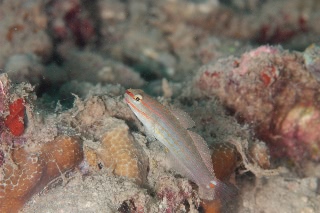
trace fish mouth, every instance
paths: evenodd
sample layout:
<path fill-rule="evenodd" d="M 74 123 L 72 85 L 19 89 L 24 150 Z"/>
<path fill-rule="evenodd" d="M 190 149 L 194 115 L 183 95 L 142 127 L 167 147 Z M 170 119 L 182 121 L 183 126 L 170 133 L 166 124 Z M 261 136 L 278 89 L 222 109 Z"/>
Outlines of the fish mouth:
<path fill-rule="evenodd" d="M 134 97 L 133 93 L 129 91 L 129 90 L 128 88 L 125 92 L 124 97 L 125 102 L 128 103 L 130 102 L 129 97 L 130 95 L 131 98 L 135 98 Z"/>
<path fill-rule="evenodd" d="M 126 95 L 124 95 L 124 97 L 123 101 L 126 103 L 128 103 L 128 100 Z"/>
<path fill-rule="evenodd" d="M 125 101 L 128 105 L 129 101 L 130 103 L 129 98 L 127 94 L 124 94 L 124 103 Z"/>
<path fill-rule="evenodd" d="M 126 92 L 126 94 L 133 98 L 134 98 L 134 94 L 129 90 L 131 89 L 127 89 Z"/>

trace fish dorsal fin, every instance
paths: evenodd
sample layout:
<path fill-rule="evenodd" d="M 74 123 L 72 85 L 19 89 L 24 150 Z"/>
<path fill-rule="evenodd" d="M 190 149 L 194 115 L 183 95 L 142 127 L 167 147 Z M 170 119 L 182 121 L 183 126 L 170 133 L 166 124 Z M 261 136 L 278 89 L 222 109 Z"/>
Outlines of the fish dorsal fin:
<path fill-rule="evenodd" d="M 195 124 L 195 123 L 189 115 L 185 112 L 179 109 L 170 108 L 171 113 L 175 116 L 180 123 L 185 129 L 191 128 L 196 125 Z"/>
<path fill-rule="evenodd" d="M 193 141 L 200 155 L 206 166 L 212 175 L 214 175 L 213 165 L 212 163 L 210 150 L 206 142 L 201 136 L 194 132 L 187 130 Z"/>

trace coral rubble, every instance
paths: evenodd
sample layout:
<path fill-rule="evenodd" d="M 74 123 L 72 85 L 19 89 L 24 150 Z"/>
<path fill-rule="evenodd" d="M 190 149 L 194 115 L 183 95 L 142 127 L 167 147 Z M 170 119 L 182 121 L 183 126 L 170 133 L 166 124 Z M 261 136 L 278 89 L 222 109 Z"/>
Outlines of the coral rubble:
<path fill-rule="evenodd" d="M 275 47 L 263 46 L 246 53 L 240 58 L 231 58 L 220 60 L 214 65 L 203 66 L 194 80 L 194 85 L 202 95 L 208 96 L 217 95 L 223 103 L 238 116 L 241 120 L 252 124 L 255 129 L 258 136 L 263 140 L 268 143 L 271 148 L 271 153 L 275 156 L 287 156 L 297 163 L 305 159 L 312 159 L 318 161 L 320 156 L 319 126 L 320 106 L 318 101 L 320 96 L 319 89 L 320 84 L 304 66 L 302 55 L 296 52 L 287 52 Z"/>
<path fill-rule="evenodd" d="M 66 57 L 66 62 L 63 67 L 63 68 L 71 80 L 85 81 L 95 83 L 119 83 L 126 87 L 141 87 L 145 83 L 143 79 L 141 79 L 140 75 L 127 66 L 118 62 L 111 60 L 106 60 L 100 55 L 96 53 L 91 52 L 87 52 L 73 51 L 75 52 L 68 53 Z"/>
<path fill-rule="evenodd" d="M 27 53 L 23 54 L 19 54 L 11 55 L 5 65 L 4 70 L 8 75 L 15 83 L 28 82 L 34 85 L 40 84 L 42 81 L 42 76 L 45 72 L 45 68 L 42 63 L 39 56 L 38 56 L 33 53 Z"/>
<path fill-rule="evenodd" d="M 303 54 L 304 62 L 308 71 L 312 74 L 313 74 L 315 78 L 319 81 L 320 81 L 320 46 L 315 44 L 312 44 L 305 50 Z"/>
<path fill-rule="evenodd" d="M 186 201 L 191 202 L 192 200 L 192 188 L 190 184 L 185 180 L 177 179 L 171 176 L 163 176 L 158 179 L 155 188 L 157 196 L 161 201 L 159 205 L 161 211 L 166 212 L 172 212 L 183 211 L 185 210 L 185 206 L 180 204 Z"/>
<path fill-rule="evenodd" d="M 52 52 L 52 43 L 49 36 L 46 31 L 47 25 L 47 17 L 44 11 L 45 3 L 38 0 L 27 2 L 5 0 L 0 2 L 1 6 L 0 12 L 2 17 L 0 28 L 0 42 L 2 46 L 0 53 L 0 65 L 2 68 L 10 56 L 17 54 L 33 53 L 39 56 L 43 61 L 48 60 Z"/>
<path fill-rule="evenodd" d="M 95 28 L 94 23 L 89 10 L 88 11 L 89 5 L 85 5 L 84 1 L 76 0 L 63 1 L 61 0 L 55 0 L 51 1 L 48 1 L 47 6 L 46 4 L 47 10 L 46 10 L 48 17 L 48 28 L 54 39 L 59 42 L 64 41 L 70 41 L 76 45 L 83 46 L 95 39 Z"/>
<path fill-rule="evenodd" d="M 153 212 L 224 212 L 287 211 L 316 212 L 319 207 L 319 199 L 320 125 L 320 101 L 319 17 L 320 5 L 318 0 L 171 0 L 157 1 L 141 0 L 135 1 L 89 0 L 1 0 L 0 8 L 0 212 L 17 212 L 25 205 L 24 212 Z M 232 204 L 225 204 L 223 199 L 208 202 L 199 198 L 197 186 L 178 173 L 168 158 L 164 148 L 146 134 L 145 129 L 123 101 L 123 92 L 129 87 L 142 89 L 163 103 L 187 111 L 196 123 L 192 130 L 202 135 L 210 148 L 215 172 L 218 178 L 234 183 L 239 189 L 240 198 L 232 198 Z"/>
<path fill-rule="evenodd" d="M 96 143 L 84 143 L 89 148 L 85 149 L 85 153 L 89 165 L 95 168 L 100 162 L 103 167 L 111 171 L 116 175 L 122 176 L 134 179 L 137 184 L 145 184 L 146 182 L 148 166 L 148 159 L 142 147 L 135 139 L 132 135 L 127 125 L 121 120 L 114 118 L 116 110 L 121 111 L 121 108 L 126 106 L 115 102 L 112 103 L 112 99 L 107 99 L 100 96 L 90 96 L 88 99 L 78 105 L 83 110 L 76 112 L 75 120 L 72 121 L 81 129 L 79 130 L 90 139 Z M 121 115 L 124 119 L 125 117 L 124 109 Z M 117 106 L 112 104 L 117 104 Z"/>
<path fill-rule="evenodd" d="M 259 182 L 253 186 L 252 183 L 246 183 L 244 187 L 243 196 L 243 206 L 239 207 L 237 212 L 242 213 L 253 213 L 259 211 L 272 212 L 276 212 L 280 210 L 286 212 L 316 212 L 320 205 L 319 201 L 320 197 L 318 192 L 317 194 L 318 180 L 314 177 L 300 178 L 292 177 L 288 179 L 284 179 L 281 177 L 277 176 L 256 180 Z M 272 205 L 269 204 L 271 203 L 267 200 L 271 201 Z"/>

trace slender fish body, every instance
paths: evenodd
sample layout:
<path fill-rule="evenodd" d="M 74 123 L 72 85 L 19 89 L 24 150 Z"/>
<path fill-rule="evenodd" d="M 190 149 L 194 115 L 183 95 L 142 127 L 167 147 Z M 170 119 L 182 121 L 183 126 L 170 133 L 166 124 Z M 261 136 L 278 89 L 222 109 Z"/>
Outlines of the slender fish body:
<path fill-rule="evenodd" d="M 177 170 L 199 186 L 199 196 L 203 199 L 210 200 L 219 198 L 224 191 L 228 191 L 227 187 L 215 177 L 211 160 L 210 151 L 206 143 L 201 136 L 189 130 L 194 124 L 192 120 L 185 112 L 177 110 L 170 109 L 164 106 L 146 94 L 141 90 L 127 89 L 125 96 L 125 100 L 138 119 L 142 122 L 145 127 L 148 134 L 153 136 L 165 146 L 169 151 L 169 153 L 173 159 Z"/>

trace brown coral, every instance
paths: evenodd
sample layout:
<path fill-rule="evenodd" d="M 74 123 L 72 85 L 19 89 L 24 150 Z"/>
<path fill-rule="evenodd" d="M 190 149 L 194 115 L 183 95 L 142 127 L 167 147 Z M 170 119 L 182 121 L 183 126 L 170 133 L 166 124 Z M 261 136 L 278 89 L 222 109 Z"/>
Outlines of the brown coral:
<path fill-rule="evenodd" d="M 135 141 L 132 135 L 130 134 L 128 126 L 123 122 L 117 122 L 118 124 L 112 127 L 105 132 L 101 138 L 101 147 L 98 152 L 98 154 L 101 159 L 106 167 L 111 168 L 116 175 L 123 176 L 135 179 L 138 184 L 142 184 L 146 181 L 147 171 L 147 166 L 148 164 L 146 156 L 139 144 Z"/>
<path fill-rule="evenodd" d="M 63 173 L 73 168 L 82 161 L 83 155 L 79 140 L 75 138 L 66 136 L 60 136 L 51 142 L 43 145 L 39 151 L 29 153 L 27 149 L 22 147 L 12 150 L 10 154 L 11 156 L 11 161 L 6 162 L 3 166 L 1 181 L 0 182 L 0 212 L 18 212 L 25 202 L 27 202 L 32 195 L 40 191 L 51 181 Z"/>
<path fill-rule="evenodd" d="M 234 147 L 226 145 L 227 144 L 217 144 L 214 148 L 211 157 L 215 174 L 216 177 L 220 180 L 228 180 L 230 177 L 234 172 L 236 168 L 238 160 L 237 159 L 237 153 Z"/>

